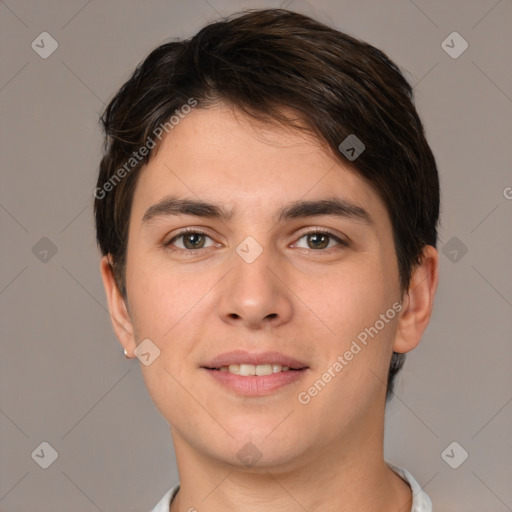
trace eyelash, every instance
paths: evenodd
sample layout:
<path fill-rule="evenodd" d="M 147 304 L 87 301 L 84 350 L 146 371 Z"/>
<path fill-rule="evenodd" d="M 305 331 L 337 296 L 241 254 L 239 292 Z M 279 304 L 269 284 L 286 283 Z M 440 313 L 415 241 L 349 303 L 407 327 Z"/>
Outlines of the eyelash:
<path fill-rule="evenodd" d="M 178 239 L 188 234 L 195 234 L 211 238 L 208 234 L 199 230 L 192 228 L 186 228 L 178 233 L 169 241 L 163 244 L 165 248 L 173 252 L 189 256 L 193 256 L 202 251 L 209 248 L 189 249 L 184 249 L 173 247 L 172 244 Z M 349 242 L 341 239 L 333 233 L 325 229 L 313 229 L 302 234 L 298 239 L 299 240 L 308 235 L 321 234 L 327 235 L 344 247 L 348 247 L 350 246 Z M 326 252 L 328 249 L 319 249 L 318 252 Z M 309 250 L 317 252 L 314 248 Z"/>

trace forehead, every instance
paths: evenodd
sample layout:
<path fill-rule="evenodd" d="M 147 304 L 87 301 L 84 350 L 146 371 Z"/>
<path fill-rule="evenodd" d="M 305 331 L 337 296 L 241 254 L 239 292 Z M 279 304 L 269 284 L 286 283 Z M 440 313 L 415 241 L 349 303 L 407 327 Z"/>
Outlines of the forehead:
<path fill-rule="evenodd" d="M 191 197 L 209 202 L 222 203 L 236 216 L 244 210 L 247 215 L 260 216 L 265 213 L 275 216 L 275 212 L 280 204 L 294 200 L 315 200 L 334 195 L 358 205 L 366 205 L 378 217 L 387 214 L 384 204 L 374 189 L 350 167 L 339 160 L 325 143 L 308 133 L 282 126 L 275 123 L 263 123 L 223 105 L 207 109 L 194 109 L 176 125 L 163 140 L 159 149 L 145 168 L 141 170 L 133 201 L 133 212 L 142 217 L 141 211 L 156 203 L 167 195 Z"/>

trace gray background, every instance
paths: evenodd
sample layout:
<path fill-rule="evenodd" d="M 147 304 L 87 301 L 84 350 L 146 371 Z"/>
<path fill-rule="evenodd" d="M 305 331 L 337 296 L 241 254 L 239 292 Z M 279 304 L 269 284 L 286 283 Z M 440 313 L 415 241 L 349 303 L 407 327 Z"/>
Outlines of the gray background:
<path fill-rule="evenodd" d="M 420 347 L 409 356 L 386 415 L 386 459 L 409 469 L 433 499 L 435 511 L 496 512 L 511 511 L 512 327 L 512 175 L 511 171 L 512 95 L 512 4 L 510 0 L 437 1 L 374 0 L 301 2 L 167 1 L 0 1 L 1 73 L 0 81 L 2 186 L 0 195 L 1 259 L 0 279 L 1 335 L 0 384 L 0 511 L 45 512 L 148 511 L 178 479 L 169 429 L 149 398 L 136 360 L 126 360 L 112 330 L 100 277 L 93 227 L 92 204 L 101 144 L 98 116 L 104 104 L 151 49 L 172 37 L 188 37 L 209 21 L 245 7 L 286 6 L 313 16 L 384 50 L 400 66 L 415 87 L 417 105 L 439 165 L 442 189 L 442 218 L 440 230 L 440 284 L 432 321 Z M 60 45 L 50 57 L 43 59 L 30 45 L 46 30 Z M 452 58 L 440 44 L 455 30 L 470 44 L 458 58 Z M 49 443 L 59 456 L 48 469 L 42 469 L 31 455 L 43 441 Z M 455 465 L 466 449 L 470 457 L 455 470 L 440 455 L 452 441 L 459 443 L 446 459 Z M 448 42 L 457 51 L 461 41 Z"/>

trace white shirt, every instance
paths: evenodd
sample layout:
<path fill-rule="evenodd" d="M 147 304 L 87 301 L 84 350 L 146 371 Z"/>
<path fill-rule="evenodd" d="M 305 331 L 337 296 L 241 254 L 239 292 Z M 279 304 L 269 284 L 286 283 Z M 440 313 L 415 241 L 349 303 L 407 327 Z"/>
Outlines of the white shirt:
<path fill-rule="evenodd" d="M 428 495 L 423 491 L 418 483 L 410 473 L 403 468 L 387 463 L 388 466 L 404 480 L 408 483 L 411 488 L 413 501 L 411 511 L 409 512 L 432 512 L 432 503 Z M 167 492 L 155 507 L 150 512 L 169 512 L 171 503 L 179 489 L 179 483 Z"/>

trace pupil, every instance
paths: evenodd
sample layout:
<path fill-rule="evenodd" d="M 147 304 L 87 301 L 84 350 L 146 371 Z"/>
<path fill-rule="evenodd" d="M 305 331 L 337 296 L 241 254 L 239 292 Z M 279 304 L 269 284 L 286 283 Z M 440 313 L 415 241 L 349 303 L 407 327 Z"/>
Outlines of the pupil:
<path fill-rule="evenodd" d="M 323 240 L 324 243 L 327 238 L 325 235 L 317 233 L 316 233 L 312 235 L 311 234 L 312 239 L 315 239 L 322 238 Z M 314 240 L 313 243 L 317 249 L 319 246 L 319 244 L 317 244 Z M 321 242 L 319 243 L 321 244 L 323 243 Z M 325 243 L 324 244 L 325 246 Z"/>
<path fill-rule="evenodd" d="M 198 246 L 193 242 L 194 237 L 201 237 L 202 235 L 195 233 L 191 233 L 186 237 L 186 241 L 190 243 L 191 243 L 192 247 L 195 248 Z"/>

